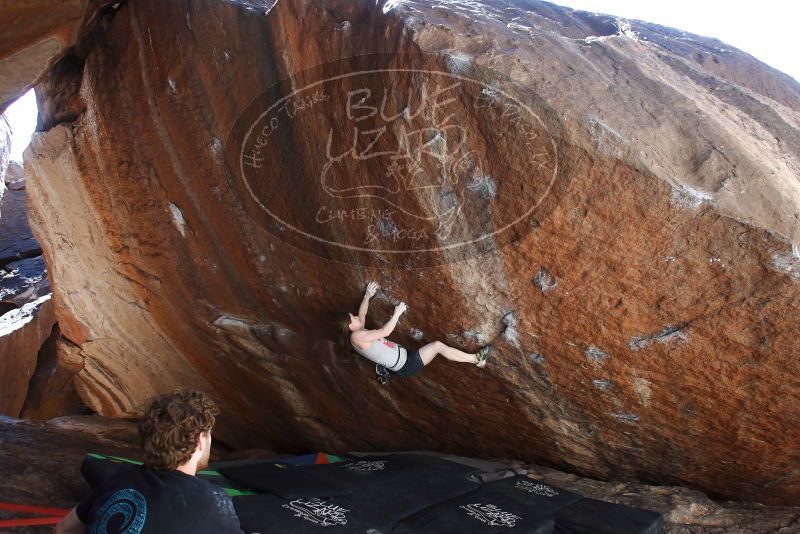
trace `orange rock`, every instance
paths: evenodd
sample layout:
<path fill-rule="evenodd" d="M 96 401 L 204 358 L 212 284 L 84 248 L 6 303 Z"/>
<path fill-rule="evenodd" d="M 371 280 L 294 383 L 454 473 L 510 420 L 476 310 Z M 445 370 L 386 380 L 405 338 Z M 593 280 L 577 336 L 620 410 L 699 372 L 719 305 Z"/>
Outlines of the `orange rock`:
<path fill-rule="evenodd" d="M 2 377 L 2 388 L 0 388 L 0 414 L 18 418 L 23 407 L 28 391 L 29 383 L 36 367 L 38 351 L 49 336 L 56 320 L 50 293 L 0 316 L 0 377 Z"/>
<path fill-rule="evenodd" d="M 83 404 L 75 388 L 73 377 L 80 368 L 65 365 L 65 359 L 61 355 L 66 342 L 60 338 L 60 331 L 56 325 L 39 350 L 35 370 L 29 382 L 26 398 L 20 414 L 20 418 L 45 420 L 64 416 L 85 414 L 89 411 Z"/>

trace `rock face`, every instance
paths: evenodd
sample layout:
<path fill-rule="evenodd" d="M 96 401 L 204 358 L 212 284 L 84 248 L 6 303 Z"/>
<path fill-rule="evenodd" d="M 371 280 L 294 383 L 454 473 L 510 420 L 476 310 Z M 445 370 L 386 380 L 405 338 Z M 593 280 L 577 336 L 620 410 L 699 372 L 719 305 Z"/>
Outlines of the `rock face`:
<path fill-rule="evenodd" d="M 68 342 L 60 338 L 60 330 L 56 324 L 50 335 L 41 346 L 36 361 L 36 367 L 29 381 L 25 402 L 19 414 L 21 418 L 45 420 L 64 416 L 85 414 L 89 411 L 83 404 L 76 390 L 73 377 L 82 367 L 82 363 L 70 359 L 70 348 Z"/>
<path fill-rule="evenodd" d="M 180 385 L 207 389 L 224 409 L 217 435 L 230 446 L 276 449 L 436 449 L 467 455 L 519 457 L 596 477 L 690 485 L 717 496 L 778 504 L 800 504 L 800 367 L 797 313 L 800 295 L 799 225 L 800 197 L 800 87 L 794 80 L 717 41 L 650 24 L 565 9 L 545 2 L 288 0 L 279 2 L 138 0 L 104 13 L 94 31 L 37 86 L 41 126 L 25 156 L 32 227 L 44 250 L 60 328 L 81 366 L 74 383 L 89 407 L 107 416 L 134 413 L 152 395 Z M 437 339 L 470 351 L 490 341 L 497 348 L 486 370 L 437 360 L 418 377 L 379 386 L 369 363 L 336 347 L 337 325 L 346 311 L 355 312 L 365 284 L 374 278 L 383 286 L 369 311 L 375 325 L 385 321 L 397 299 L 411 304 L 392 338 L 413 347 Z"/>

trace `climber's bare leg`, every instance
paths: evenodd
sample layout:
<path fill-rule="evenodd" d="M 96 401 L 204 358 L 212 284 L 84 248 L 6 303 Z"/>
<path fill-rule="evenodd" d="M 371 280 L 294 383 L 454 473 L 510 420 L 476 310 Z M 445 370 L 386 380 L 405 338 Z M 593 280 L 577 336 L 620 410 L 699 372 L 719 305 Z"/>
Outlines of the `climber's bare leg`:
<path fill-rule="evenodd" d="M 436 356 L 440 354 L 449 360 L 459 362 L 476 364 L 478 361 L 477 355 L 467 353 L 446 345 L 438 340 L 420 347 L 419 352 L 420 356 L 424 364 L 428 365 Z"/>

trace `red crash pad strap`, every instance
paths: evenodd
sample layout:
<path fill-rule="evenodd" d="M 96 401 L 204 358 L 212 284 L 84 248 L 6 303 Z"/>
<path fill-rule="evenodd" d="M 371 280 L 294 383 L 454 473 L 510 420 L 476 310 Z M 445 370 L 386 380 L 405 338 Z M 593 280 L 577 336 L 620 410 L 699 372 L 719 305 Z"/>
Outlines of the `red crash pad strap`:
<path fill-rule="evenodd" d="M 38 515 L 47 515 L 52 517 L 25 518 L 0 520 L 0 527 L 15 527 L 45 525 L 53 525 L 59 523 L 63 517 L 67 515 L 70 510 L 64 509 L 25 505 L 16 503 L 12 503 L 0 502 L 0 510 L 37 514 Z"/>
<path fill-rule="evenodd" d="M 0 527 L 20 527 L 25 526 L 48 525 L 54 525 L 58 523 L 62 520 L 62 517 L 45 517 L 41 518 L 28 518 L 22 519 L 0 520 Z"/>
<path fill-rule="evenodd" d="M 0 510 L 5 510 L 28 513 L 43 515 L 60 516 L 62 517 L 67 515 L 70 511 L 69 509 L 51 508 L 13 503 L 0 502 Z"/>

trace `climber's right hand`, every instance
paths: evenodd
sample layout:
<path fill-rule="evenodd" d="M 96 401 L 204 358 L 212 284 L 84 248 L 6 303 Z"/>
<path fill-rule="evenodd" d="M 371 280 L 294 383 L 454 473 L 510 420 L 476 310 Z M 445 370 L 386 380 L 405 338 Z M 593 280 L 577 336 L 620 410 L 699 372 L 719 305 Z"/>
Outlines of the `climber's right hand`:
<path fill-rule="evenodd" d="M 375 281 L 369 283 L 366 289 L 365 294 L 368 298 L 370 298 L 374 296 L 379 286 Z"/>

